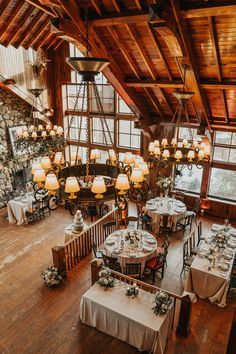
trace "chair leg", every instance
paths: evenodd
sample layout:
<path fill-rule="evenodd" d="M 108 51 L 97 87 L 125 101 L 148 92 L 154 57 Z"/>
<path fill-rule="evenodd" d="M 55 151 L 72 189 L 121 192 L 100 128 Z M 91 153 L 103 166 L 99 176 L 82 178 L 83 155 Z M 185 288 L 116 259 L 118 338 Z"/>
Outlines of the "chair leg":
<path fill-rule="evenodd" d="M 152 273 L 153 273 L 152 276 L 153 279 L 152 280 L 154 285 L 155 281 L 155 270 L 153 270 Z"/>

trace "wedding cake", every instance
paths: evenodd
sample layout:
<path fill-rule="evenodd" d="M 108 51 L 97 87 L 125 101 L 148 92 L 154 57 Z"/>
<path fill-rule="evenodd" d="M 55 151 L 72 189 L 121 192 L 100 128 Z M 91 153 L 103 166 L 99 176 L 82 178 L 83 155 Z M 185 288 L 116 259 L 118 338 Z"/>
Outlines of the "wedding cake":
<path fill-rule="evenodd" d="M 74 232 L 81 232 L 83 229 L 84 228 L 84 224 L 82 214 L 80 210 L 78 210 L 75 215 L 74 218 L 74 220 L 72 226 Z"/>

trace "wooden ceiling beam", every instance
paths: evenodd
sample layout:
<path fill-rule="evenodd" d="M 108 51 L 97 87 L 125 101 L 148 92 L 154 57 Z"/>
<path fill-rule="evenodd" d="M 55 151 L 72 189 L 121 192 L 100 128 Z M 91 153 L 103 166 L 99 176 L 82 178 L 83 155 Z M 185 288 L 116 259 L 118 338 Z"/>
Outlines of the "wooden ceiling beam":
<path fill-rule="evenodd" d="M 134 0 L 135 3 L 137 8 L 138 8 L 139 11 L 142 11 L 142 6 L 140 2 L 140 0 Z"/>
<path fill-rule="evenodd" d="M 184 19 L 188 19 L 201 17 L 218 16 L 224 16 L 231 15 L 236 13 L 236 5 L 230 5 L 224 4 L 226 5 L 216 6 L 210 6 L 202 8 L 196 8 L 185 10 L 180 11 L 180 18 Z"/>
<path fill-rule="evenodd" d="M 171 88 L 182 88 L 183 84 L 183 82 L 181 81 L 177 81 L 159 80 L 126 80 L 126 86 L 129 87 L 152 87 Z"/>
<path fill-rule="evenodd" d="M 92 5 L 95 9 L 97 13 L 101 16 L 102 16 L 102 13 L 100 5 L 98 1 L 99 0 L 91 0 L 91 3 Z"/>
<path fill-rule="evenodd" d="M 110 26 L 111 27 L 107 27 L 108 32 L 109 32 L 116 44 L 119 48 L 130 67 L 134 73 L 136 75 L 137 79 L 141 79 L 141 76 L 139 68 L 138 68 L 133 59 L 126 48 L 125 44 L 122 43 L 119 36 L 118 35 L 114 29 Z"/>
<path fill-rule="evenodd" d="M 51 43 L 49 43 L 48 47 L 47 45 L 47 50 L 48 50 L 53 47 L 58 40 L 58 37 L 56 37 L 52 39 Z"/>
<path fill-rule="evenodd" d="M 207 101 L 206 97 L 200 87 L 198 83 L 200 80 L 198 72 L 198 69 L 196 61 L 196 57 L 193 52 L 190 38 L 189 33 L 186 22 L 181 19 L 180 12 L 180 4 L 179 0 L 170 0 L 172 9 L 177 23 L 181 38 L 185 51 L 187 55 L 187 64 L 186 62 L 186 58 L 182 57 L 178 58 L 178 62 L 179 66 L 188 64 L 189 68 L 186 72 L 186 81 L 187 85 L 194 93 L 191 99 L 197 116 L 200 120 L 202 126 L 207 126 L 210 132 L 210 126 L 208 116 L 210 117 L 211 115 Z M 180 71 L 181 73 L 181 66 Z"/>
<path fill-rule="evenodd" d="M 25 46 L 26 49 L 30 49 L 28 48 L 33 47 L 35 42 L 37 42 L 37 41 L 42 34 L 45 30 L 45 27 L 46 29 L 48 23 L 49 17 L 47 16 L 43 22 L 36 31 L 37 32 L 32 33 L 32 37 Z"/>
<path fill-rule="evenodd" d="M 41 4 L 38 0 L 24 0 L 27 2 L 32 5 L 38 9 L 42 11 L 46 14 L 51 16 L 52 17 L 58 17 L 58 16 L 55 11 L 51 8 Z"/>
<path fill-rule="evenodd" d="M 44 44 L 52 34 L 51 34 L 50 30 L 50 26 L 47 27 L 47 32 L 44 34 L 42 36 L 38 42 L 39 43 L 36 43 L 34 47 L 36 51 L 44 45 Z"/>
<path fill-rule="evenodd" d="M 149 99 L 159 114 L 162 119 L 164 119 L 164 115 L 160 104 L 157 97 L 155 95 L 152 90 L 153 89 L 147 88 L 143 88 L 144 91 L 147 95 Z"/>
<path fill-rule="evenodd" d="M 122 15 L 112 16 L 114 17 L 109 17 L 109 16 L 96 19 L 91 19 L 92 26 L 98 27 L 111 26 L 117 25 L 132 24 L 143 23 L 147 22 L 148 18 L 148 11 L 147 13 L 133 12 L 126 13 L 126 14 L 122 12 Z"/>
<path fill-rule="evenodd" d="M 106 67 L 103 71 L 103 73 L 111 83 L 119 94 L 130 107 L 133 111 L 140 119 L 140 124 L 146 131 L 152 137 L 152 133 L 148 125 L 152 124 L 151 118 L 147 109 L 140 100 L 136 92 L 133 88 L 127 87 L 126 86 L 123 73 L 122 72 L 119 65 L 107 50 L 103 42 L 92 27 L 90 30 L 90 37 L 89 37 L 91 49 L 90 51 L 93 56 L 96 56 L 110 59 L 110 66 Z M 73 22 L 72 27 L 76 26 L 78 30 L 74 34 L 75 39 L 80 42 L 85 36 L 85 26 L 82 27 L 82 23 L 78 8 L 74 0 L 59 0 L 66 14 L 70 17 Z"/>
<path fill-rule="evenodd" d="M 130 36 L 134 43 L 139 53 L 147 68 L 152 79 L 155 80 L 156 80 L 156 75 L 153 64 L 148 56 L 145 52 L 143 48 L 143 47 L 139 41 L 139 37 L 136 32 L 131 26 L 132 25 L 127 25 L 125 26 L 128 31 Z"/>
<path fill-rule="evenodd" d="M 121 12 L 120 8 L 116 0 L 111 0 L 114 7 L 116 11 L 120 14 Z"/>
<path fill-rule="evenodd" d="M 28 37 L 32 36 L 33 31 L 36 29 L 39 23 L 43 18 L 45 16 L 44 12 L 41 12 L 41 11 L 33 18 L 32 18 L 29 24 L 23 33 L 20 39 L 15 46 L 17 48 L 21 46 L 25 42 Z"/>
<path fill-rule="evenodd" d="M 172 80 L 172 77 L 170 69 L 168 63 L 166 59 L 162 48 L 159 43 L 158 38 L 157 38 L 154 30 L 153 29 L 150 25 L 151 24 L 147 24 L 148 31 L 151 37 L 158 52 L 160 58 L 167 72 L 168 79 L 171 80 Z"/>
<path fill-rule="evenodd" d="M 163 89 L 164 88 L 160 88 L 159 86 L 158 90 L 159 92 L 162 97 L 162 98 L 170 111 L 173 116 L 174 112 L 174 111 L 165 92 Z"/>
<path fill-rule="evenodd" d="M 17 43 L 17 40 L 18 36 L 21 31 L 23 26 L 27 21 L 30 16 L 31 16 L 35 9 L 35 7 L 34 7 L 29 4 L 28 7 L 28 8 L 18 24 L 16 29 L 11 33 L 7 40 L 7 45 L 9 45 L 15 42 L 16 41 Z"/>
<path fill-rule="evenodd" d="M 57 50 L 64 41 L 63 39 L 59 39 L 58 43 L 53 47 L 53 51 Z"/>
<path fill-rule="evenodd" d="M 221 90 L 221 93 L 223 102 L 223 106 L 224 110 L 225 120 L 228 125 L 229 122 L 229 113 L 227 104 L 226 95 L 224 90 Z"/>
<path fill-rule="evenodd" d="M 1 5 L 0 8 L 0 16 L 2 16 L 2 15 L 5 11 L 6 10 L 9 3 L 9 0 L 4 0 Z"/>
<path fill-rule="evenodd" d="M 200 83 L 200 87 L 204 89 L 211 89 L 215 90 L 215 89 L 232 90 L 236 90 L 236 82 L 233 82 L 222 81 L 218 82 L 202 82 Z"/>
<path fill-rule="evenodd" d="M 2 38 L 2 37 L 10 27 L 14 21 L 18 16 L 19 13 L 25 4 L 24 2 L 18 2 L 14 8 L 12 10 L 11 14 L 3 23 L 3 25 L 0 30 L 0 42 Z"/>

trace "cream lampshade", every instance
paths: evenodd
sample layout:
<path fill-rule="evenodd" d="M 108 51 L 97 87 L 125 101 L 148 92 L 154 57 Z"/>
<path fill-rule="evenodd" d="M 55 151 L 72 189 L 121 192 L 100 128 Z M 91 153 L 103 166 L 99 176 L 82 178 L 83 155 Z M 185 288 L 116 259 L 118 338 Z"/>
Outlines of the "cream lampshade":
<path fill-rule="evenodd" d="M 176 151 L 174 156 L 177 162 L 179 162 L 182 157 L 183 157 L 182 154 L 181 150 L 176 150 Z"/>
<path fill-rule="evenodd" d="M 154 146 L 157 147 L 161 146 L 160 145 L 160 144 L 159 140 L 155 140 L 154 142 Z"/>
<path fill-rule="evenodd" d="M 42 168 L 46 170 L 48 170 L 52 167 L 50 158 L 48 156 L 44 156 L 43 158 L 42 156 L 41 162 Z"/>
<path fill-rule="evenodd" d="M 64 163 L 64 159 L 63 154 L 62 152 L 56 152 L 54 158 L 54 164 L 55 164 L 59 165 Z"/>
<path fill-rule="evenodd" d="M 43 183 L 46 179 L 46 176 L 44 170 L 42 169 L 35 169 L 33 179 L 34 182 L 37 182 L 39 188 L 43 187 L 42 186 L 42 181 Z"/>
<path fill-rule="evenodd" d="M 58 126 L 56 132 L 56 134 L 61 136 L 62 134 L 63 136 L 63 128 L 60 126 Z"/>
<path fill-rule="evenodd" d="M 193 161 L 193 160 L 195 156 L 195 154 L 193 150 L 190 150 L 187 155 L 187 159 L 188 158 L 190 162 Z"/>
<path fill-rule="evenodd" d="M 59 187 L 59 183 L 55 174 L 53 173 L 48 173 L 46 177 L 45 185 L 45 189 L 47 190 L 53 194 L 55 190 L 56 191 Z"/>
<path fill-rule="evenodd" d="M 65 190 L 66 193 L 70 193 L 69 199 L 75 199 L 78 197 L 75 194 L 76 191 L 77 193 L 80 189 L 78 181 L 76 177 L 69 177 L 66 179 Z"/>
<path fill-rule="evenodd" d="M 155 147 L 154 150 L 154 154 L 155 156 L 159 156 L 161 153 L 161 152 L 159 147 Z"/>
<path fill-rule="evenodd" d="M 202 160 L 205 156 L 205 151 L 203 150 L 199 150 L 198 155 L 199 160 Z"/>
<path fill-rule="evenodd" d="M 173 138 L 171 142 L 172 147 L 173 146 L 176 146 L 177 144 L 177 139 L 175 138 Z"/>
<path fill-rule="evenodd" d="M 115 186 L 116 189 L 120 189 L 119 190 L 118 194 L 121 195 L 127 194 L 126 193 L 129 188 L 130 190 L 130 186 L 128 178 L 126 174 L 119 174 L 117 178 L 117 180 Z"/>
<path fill-rule="evenodd" d="M 56 135 L 54 134 L 56 134 L 54 130 L 52 130 L 50 132 L 50 136 L 52 137 Z"/>
<path fill-rule="evenodd" d="M 162 138 L 162 143 L 161 144 L 164 148 L 168 146 L 168 141 L 165 137 L 163 140 Z"/>
<path fill-rule="evenodd" d="M 37 161 L 33 162 L 32 165 L 31 172 L 33 175 L 36 169 L 38 170 L 42 169 L 41 170 L 43 169 L 41 162 Z"/>
<path fill-rule="evenodd" d="M 47 124 L 46 126 L 46 130 L 49 131 L 51 128 L 50 124 Z"/>
<path fill-rule="evenodd" d="M 138 188 L 140 187 L 140 183 L 143 182 L 144 178 L 142 171 L 140 168 L 133 168 L 130 178 L 131 181 L 134 182 L 134 187 Z"/>
<path fill-rule="evenodd" d="M 99 199 L 103 198 L 102 192 L 103 194 L 106 190 L 105 182 L 103 177 L 99 176 L 98 176 L 94 178 L 91 190 L 91 192 L 96 193 L 95 198 Z"/>
<path fill-rule="evenodd" d="M 23 134 L 23 133 L 22 129 L 18 129 L 17 132 L 17 136 L 18 138 L 22 138 Z"/>
<path fill-rule="evenodd" d="M 130 152 L 126 152 L 125 155 L 124 159 L 124 163 L 129 165 L 134 163 L 135 161 L 133 154 Z"/>
<path fill-rule="evenodd" d="M 40 123 L 38 126 L 38 130 L 41 131 L 43 130 L 43 127 Z"/>
<path fill-rule="evenodd" d="M 93 160 L 100 159 L 101 157 L 101 152 L 97 149 L 92 149 L 90 155 L 90 159 Z"/>
<path fill-rule="evenodd" d="M 23 138 L 25 138 L 25 139 L 29 137 L 29 135 L 27 131 L 23 131 L 23 135 L 22 133 Z"/>
<path fill-rule="evenodd" d="M 37 138 L 37 132 L 36 131 L 32 131 L 32 133 L 31 137 L 35 139 Z"/>
<path fill-rule="evenodd" d="M 149 174 L 150 173 L 149 170 L 148 166 L 146 162 L 140 162 L 139 164 L 139 168 L 141 169 L 143 176 L 145 176 Z"/>
<path fill-rule="evenodd" d="M 165 160 L 167 160 L 170 156 L 170 154 L 169 150 L 165 149 L 162 154 L 162 155 L 164 159 Z"/>
<path fill-rule="evenodd" d="M 54 125 L 53 128 L 54 131 L 57 131 L 58 127 L 57 125 Z"/>
<path fill-rule="evenodd" d="M 155 146 L 155 143 L 154 142 L 150 142 L 149 144 L 148 151 L 151 153 L 149 154 L 153 154 Z"/>
<path fill-rule="evenodd" d="M 29 128 L 29 129 L 31 132 L 35 130 L 35 126 L 33 125 L 32 124 Z"/>
<path fill-rule="evenodd" d="M 41 134 L 41 137 L 46 138 L 47 134 L 47 133 L 44 129 Z"/>

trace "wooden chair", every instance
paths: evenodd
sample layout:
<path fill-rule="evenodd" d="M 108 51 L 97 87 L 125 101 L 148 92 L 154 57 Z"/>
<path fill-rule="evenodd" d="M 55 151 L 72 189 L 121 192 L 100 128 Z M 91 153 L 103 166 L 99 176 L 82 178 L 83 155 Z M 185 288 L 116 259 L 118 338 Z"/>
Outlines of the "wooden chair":
<path fill-rule="evenodd" d="M 113 220 L 103 224 L 103 231 L 104 229 L 105 238 L 106 238 L 113 232 L 117 229 L 117 225 L 116 221 Z"/>
<path fill-rule="evenodd" d="M 165 239 L 162 245 L 161 244 L 161 248 L 165 249 L 164 250 L 165 255 L 166 253 L 165 262 L 165 266 L 167 266 L 167 260 L 168 250 L 170 242 L 170 237 L 168 233 L 165 235 Z"/>
<path fill-rule="evenodd" d="M 30 211 L 26 211 L 25 213 L 26 221 L 27 219 L 27 224 L 34 223 L 34 225 L 37 219 L 35 213 Z"/>
<path fill-rule="evenodd" d="M 157 191 L 155 190 L 148 190 L 147 195 L 147 200 L 154 199 L 157 195 Z"/>
<path fill-rule="evenodd" d="M 45 214 L 49 213 L 47 214 L 51 215 L 51 212 L 49 206 L 49 196 L 46 196 L 42 198 L 40 205 L 40 210 L 41 210 L 44 217 L 45 217 Z"/>
<path fill-rule="evenodd" d="M 188 240 L 184 242 L 183 247 L 183 265 L 182 270 L 180 274 L 180 276 L 182 275 L 183 271 L 188 270 L 190 267 L 194 259 L 194 257 L 189 254 Z"/>
<path fill-rule="evenodd" d="M 152 219 L 149 215 L 146 214 L 144 205 L 140 204 L 136 204 L 137 206 L 138 222 L 138 226 L 139 228 L 139 223 L 141 223 L 141 227 L 143 230 L 144 226 L 149 228 L 151 227 L 151 223 Z"/>
<path fill-rule="evenodd" d="M 111 269 L 121 273 L 122 272 L 121 269 L 120 263 L 118 262 L 118 258 L 114 257 L 107 256 L 107 255 L 103 253 L 102 256 L 105 267 L 107 267 Z"/>
<path fill-rule="evenodd" d="M 103 259 L 103 255 L 105 252 L 105 250 L 103 249 L 97 249 L 97 246 L 95 242 L 93 241 L 92 240 L 91 246 L 93 251 L 94 257 L 99 259 Z"/>
<path fill-rule="evenodd" d="M 183 238 L 185 233 L 188 230 L 190 233 L 192 229 L 192 222 L 193 216 L 187 216 L 183 218 L 182 218 L 177 222 L 176 227 L 177 231 L 182 231 L 183 233 Z"/>
<path fill-rule="evenodd" d="M 201 201 L 200 198 L 196 198 L 195 201 L 195 202 L 194 206 L 192 210 L 188 210 L 187 212 L 187 216 L 192 216 L 194 221 L 195 221 L 195 222 L 197 226 L 197 217 L 199 210 Z"/>
<path fill-rule="evenodd" d="M 200 247 L 198 245 L 198 241 L 196 244 L 195 235 L 196 237 L 195 232 L 194 230 L 191 234 L 189 240 L 190 238 L 190 253 L 191 257 L 193 254 L 194 256 L 198 254 Z"/>
<path fill-rule="evenodd" d="M 183 192 L 179 191 L 173 191 L 172 193 L 173 197 L 177 200 L 179 200 L 183 202 L 184 202 L 185 194 Z"/>
<path fill-rule="evenodd" d="M 141 263 L 126 263 L 126 267 L 125 274 L 131 277 L 132 277 L 140 279 L 142 274 L 141 273 Z"/>
<path fill-rule="evenodd" d="M 150 270 L 151 274 L 151 278 L 154 285 L 156 275 L 158 272 L 161 276 L 162 279 L 164 276 L 164 272 L 166 257 L 166 253 L 164 253 L 159 255 L 158 255 L 155 257 L 146 262 L 145 267 L 145 271 L 146 269 Z"/>
<path fill-rule="evenodd" d="M 34 213 L 36 220 L 39 219 L 41 220 L 42 218 L 46 218 L 45 217 L 42 210 L 41 209 L 41 202 L 37 201 L 33 201 L 32 204 L 32 211 L 29 211 L 33 213 Z"/>
<path fill-rule="evenodd" d="M 126 224 L 127 228 L 133 229 L 137 229 L 138 227 L 139 220 L 138 217 L 134 216 L 128 216 L 126 219 Z"/>

